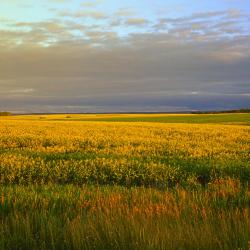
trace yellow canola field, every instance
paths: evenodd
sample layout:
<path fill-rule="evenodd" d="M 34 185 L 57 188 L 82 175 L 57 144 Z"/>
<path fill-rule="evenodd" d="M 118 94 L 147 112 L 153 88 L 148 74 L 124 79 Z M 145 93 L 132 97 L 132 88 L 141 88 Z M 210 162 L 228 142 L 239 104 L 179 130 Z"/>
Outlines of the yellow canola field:
<path fill-rule="evenodd" d="M 49 172 L 59 178 L 60 171 L 65 173 L 63 179 L 69 182 L 86 182 L 90 179 L 94 182 L 101 179 L 105 184 L 110 181 L 115 183 L 134 182 L 142 184 L 160 181 L 164 182 L 169 179 L 176 181 L 180 177 L 185 179 L 193 177 L 212 175 L 211 169 L 216 169 L 219 175 L 247 179 L 250 170 L 249 161 L 249 127 L 245 126 L 208 125 L 147 123 L 95 122 L 66 121 L 62 122 L 50 121 L 36 121 L 2 120 L 0 124 L 0 169 L 3 183 L 19 181 L 20 175 L 31 180 L 39 178 L 43 180 L 46 171 L 46 180 L 51 178 Z M 84 171 L 89 172 L 83 176 Z M 39 171 L 45 172 L 40 175 Z"/>
<path fill-rule="evenodd" d="M 175 153 L 184 152 L 191 156 L 197 156 L 201 157 L 210 154 L 222 157 L 246 152 L 249 148 L 250 135 L 248 126 L 238 126 L 210 125 L 202 124 L 198 125 L 192 124 L 169 124 L 137 122 L 135 123 L 126 123 L 118 122 L 114 123 L 102 122 L 89 122 L 67 121 L 63 122 L 29 121 L 1 121 L 0 126 L 0 148 L 10 149 L 17 148 L 48 152 L 71 152 L 82 151 L 83 149 L 92 151 L 96 153 L 110 153 L 123 155 L 136 154 L 143 152 L 150 154 L 155 154 L 164 153 L 165 150 Z"/>
<path fill-rule="evenodd" d="M 203 125 L 185 124 L 174 124 L 144 123 L 121 123 L 91 122 L 71 122 L 19 121 L 1 121 L 0 126 L 0 149 L 13 149 L 15 148 L 49 152 L 66 152 L 89 151 L 97 153 L 109 153 L 121 155 L 139 155 L 143 153 L 151 155 L 158 154 L 162 154 L 166 151 L 174 153 L 180 153 L 184 152 L 190 156 L 200 157 L 213 154 L 221 157 L 237 155 L 248 151 L 250 138 L 249 127 L 245 126 Z"/>

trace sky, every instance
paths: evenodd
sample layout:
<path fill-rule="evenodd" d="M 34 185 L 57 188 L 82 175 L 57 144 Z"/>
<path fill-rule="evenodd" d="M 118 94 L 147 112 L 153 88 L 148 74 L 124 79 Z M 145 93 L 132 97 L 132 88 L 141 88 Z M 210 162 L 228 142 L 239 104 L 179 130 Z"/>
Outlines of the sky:
<path fill-rule="evenodd" d="M 169 112 L 199 110 L 212 110 L 250 108 L 250 0 L 118 0 L 97 0 L 93 1 L 75 0 L 0 0 L 0 110 L 6 110 L 18 113 L 35 112 Z"/>

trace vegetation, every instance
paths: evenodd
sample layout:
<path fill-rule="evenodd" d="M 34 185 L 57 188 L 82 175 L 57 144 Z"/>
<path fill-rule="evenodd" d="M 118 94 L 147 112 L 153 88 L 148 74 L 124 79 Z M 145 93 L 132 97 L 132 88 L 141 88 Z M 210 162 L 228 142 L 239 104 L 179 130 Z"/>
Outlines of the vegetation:
<path fill-rule="evenodd" d="M 195 114 L 213 114 L 228 113 L 250 113 L 250 109 L 248 108 L 244 108 L 240 109 L 232 110 L 228 110 L 212 111 L 197 111 L 191 113 Z"/>
<path fill-rule="evenodd" d="M 210 183 L 206 189 L 199 188 L 187 190 L 179 187 L 169 190 L 161 191 L 154 189 L 141 188 L 105 187 L 63 185 L 35 186 L 13 186 L 1 187 L 0 218 L 1 218 L 0 231 L 1 249 L 108 249 L 187 249 L 248 249 L 250 229 L 249 204 L 250 200 L 249 189 L 243 188 L 239 182 L 229 179 L 225 179 Z"/>
<path fill-rule="evenodd" d="M 9 112 L 3 111 L 1 112 L 0 110 L 0 116 L 10 116 L 12 114 Z"/>
<path fill-rule="evenodd" d="M 194 179 L 206 184 L 213 179 L 226 176 L 239 179 L 243 182 L 248 182 L 250 175 L 249 146 L 249 128 L 245 126 L 203 125 L 142 123 L 67 122 L 25 121 L 6 121 L 1 121 L 0 130 L 0 152 L 1 156 L 0 167 L 0 184 L 41 184 L 45 183 L 70 184 L 110 184 L 165 187 L 187 182 Z"/>
<path fill-rule="evenodd" d="M 250 167 L 249 146 L 250 142 L 249 127 L 242 123 L 243 116 L 248 123 L 248 114 L 232 114 L 232 123 L 237 125 L 230 125 L 230 114 L 221 115 L 207 115 L 214 119 L 213 124 L 170 124 L 159 122 L 118 122 L 120 118 L 125 119 L 153 119 L 157 121 L 157 117 L 183 119 L 185 115 L 95 115 L 58 115 L 22 116 L 1 118 L 0 127 L 0 249 L 248 249 L 250 240 Z M 220 120 L 225 115 L 228 124 L 216 124 L 216 120 Z M 201 119 L 202 115 L 186 115 L 190 119 Z M 94 121 L 96 119 L 113 119 L 117 122 Z"/>
<path fill-rule="evenodd" d="M 76 114 L 64 115 L 60 114 L 56 115 L 48 115 L 44 114 L 43 116 L 28 115 L 16 116 L 11 117 L 10 119 L 19 120 L 34 120 L 34 121 L 42 119 L 48 121 L 90 121 L 123 122 L 133 122 L 170 123 L 208 124 L 243 125 L 250 125 L 250 113 L 233 113 L 231 114 L 225 113 L 221 114 L 84 114 Z"/>

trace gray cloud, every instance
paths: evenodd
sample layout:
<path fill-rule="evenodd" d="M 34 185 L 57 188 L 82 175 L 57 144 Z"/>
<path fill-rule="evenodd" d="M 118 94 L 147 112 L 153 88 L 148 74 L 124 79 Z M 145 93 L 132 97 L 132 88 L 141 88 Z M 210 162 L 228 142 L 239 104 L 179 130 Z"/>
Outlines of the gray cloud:
<path fill-rule="evenodd" d="M 86 112 L 126 111 L 166 111 L 175 110 L 237 108 L 250 106 L 250 72 L 250 36 L 243 25 L 244 17 L 224 11 L 220 12 L 197 13 L 189 17 L 170 19 L 161 19 L 156 23 L 151 25 L 149 20 L 123 15 L 119 25 L 143 27 L 142 31 L 136 33 L 132 31 L 125 36 L 120 36 L 118 31 L 107 23 L 114 21 L 112 16 L 104 26 L 97 25 L 93 26 L 71 20 L 65 21 L 58 19 L 37 23 L 8 23 L 16 29 L 0 29 L 0 109 L 7 109 L 18 110 L 21 106 L 23 110 L 42 111 L 61 111 L 65 110 Z"/>

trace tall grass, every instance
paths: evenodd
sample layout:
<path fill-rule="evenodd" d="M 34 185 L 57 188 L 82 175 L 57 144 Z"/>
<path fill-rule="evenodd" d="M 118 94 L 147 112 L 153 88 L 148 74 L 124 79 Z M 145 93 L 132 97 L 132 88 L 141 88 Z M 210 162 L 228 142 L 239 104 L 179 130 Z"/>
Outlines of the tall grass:
<path fill-rule="evenodd" d="M 0 249 L 7 249 L 247 249 L 250 239 L 250 219 L 249 214 L 250 192 L 249 187 L 244 187 L 237 181 L 226 179 L 210 183 L 206 189 L 199 187 L 187 190 L 180 187 L 164 191 L 148 188 L 124 188 L 117 186 L 110 187 L 98 186 L 87 186 L 79 187 L 72 185 L 26 186 L 17 186 L 1 187 L 1 199 L 0 214 L 1 218 L 0 231 Z"/>

